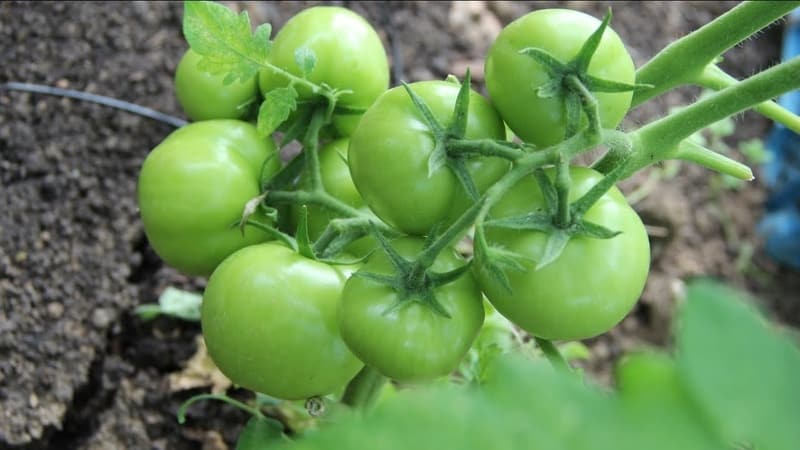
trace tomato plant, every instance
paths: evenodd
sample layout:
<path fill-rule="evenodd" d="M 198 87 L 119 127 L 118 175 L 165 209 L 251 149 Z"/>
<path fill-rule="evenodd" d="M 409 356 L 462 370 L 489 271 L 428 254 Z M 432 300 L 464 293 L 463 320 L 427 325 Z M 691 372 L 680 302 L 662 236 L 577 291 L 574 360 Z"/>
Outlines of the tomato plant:
<path fill-rule="evenodd" d="M 379 284 L 366 277 L 355 276 L 348 279 L 342 294 L 339 316 L 342 337 L 353 352 L 363 361 L 390 378 L 405 381 L 419 381 L 445 375 L 455 369 L 477 335 L 483 322 L 484 314 L 481 291 L 469 272 L 452 282 L 434 289 L 435 298 L 449 317 L 434 309 L 421 298 L 413 296 L 406 299 L 391 287 Z M 360 270 L 378 274 L 391 275 L 395 273 L 388 257 L 383 252 L 375 252 Z M 423 249 L 423 241 L 415 238 L 405 238 L 391 243 L 403 257 L 413 257 Z M 463 263 L 451 249 L 441 253 L 431 268 L 443 272 L 456 268 Z"/>
<path fill-rule="evenodd" d="M 502 314 L 533 335 L 549 339 L 585 339 L 607 331 L 619 322 L 632 308 L 643 290 L 650 264 L 649 240 L 642 222 L 617 188 L 612 188 L 586 212 L 585 219 L 622 233 L 610 239 L 575 237 L 570 240 L 556 261 L 536 271 L 536 266 L 545 252 L 549 234 L 537 231 L 487 228 L 487 241 L 518 253 L 523 259 L 524 270 L 508 270 L 507 274 L 511 291 L 478 269 L 478 279 L 491 304 Z M 516 184 L 491 210 L 492 217 L 501 218 L 543 211 L 546 207 L 544 198 L 537 183 L 531 176 Z M 587 168 L 573 167 L 570 172 L 573 184 L 570 193 L 571 200 L 577 199 L 601 179 L 602 175 Z"/>
<path fill-rule="evenodd" d="M 145 232 L 153 249 L 168 264 L 188 274 L 208 276 L 222 260 L 236 250 L 247 245 L 267 240 L 270 235 L 249 226 L 244 234 L 234 225 L 242 216 L 243 209 L 247 201 L 259 195 L 262 170 L 266 174 L 274 173 L 280 165 L 272 141 L 258 138 L 254 125 L 236 120 L 214 120 L 193 123 L 175 131 L 151 151 L 143 163 L 138 182 L 138 201 Z"/>
<path fill-rule="evenodd" d="M 650 427 L 662 410 L 684 418 L 667 422 L 671 431 L 680 430 L 681 448 L 718 448 L 719 436 L 696 423 L 692 397 L 724 402 L 733 394 L 706 384 L 706 358 L 682 347 L 683 364 L 664 356 L 626 360 L 619 368 L 619 395 L 611 399 L 577 384 L 569 360 L 551 340 L 582 340 L 609 331 L 630 312 L 644 289 L 651 259 L 645 226 L 615 184 L 648 166 L 671 158 L 690 161 L 741 179 L 752 179 L 751 169 L 690 140 L 700 129 L 752 107 L 800 130 L 800 120 L 768 99 L 800 86 L 800 60 L 785 63 L 738 82 L 715 65 L 719 55 L 789 11 L 782 3 L 748 2 L 662 51 L 637 71 L 623 43 L 609 27 L 611 12 L 601 21 L 577 11 L 547 9 L 533 12 L 511 23 L 499 34 L 486 59 L 486 83 L 492 102 L 472 90 L 469 70 L 462 79 L 425 80 L 390 88 L 386 55 L 378 34 L 362 17 L 341 7 L 312 7 L 292 17 L 271 41 L 269 23 L 252 30 L 246 12 L 239 15 L 214 2 L 185 2 L 184 31 L 192 50 L 182 65 L 175 89 L 189 91 L 199 109 L 235 111 L 253 95 L 227 96 L 232 84 L 212 85 L 221 79 L 245 84 L 257 76 L 262 99 L 255 125 L 231 120 L 200 121 L 174 132 L 146 158 L 139 181 L 139 200 L 146 232 L 156 252 L 168 263 L 189 274 L 210 275 L 199 314 L 209 353 L 220 369 L 238 385 L 279 399 L 306 400 L 309 415 L 325 414 L 325 402 L 336 402 L 338 411 L 366 411 L 388 391 L 387 405 L 404 396 L 404 384 L 436 379 L 477 386 L 486 397 L 476 401 L 478 411 L 493 411 L 493 394 L 508 412 L 532 415 L 514 423 L 538 426 L 535 435 L 564 429 L 570 448 L 643 448 L 645 443 L 663 441 L 670 433 Z M 683 83 L 706 84 L 719 91 L 685 108 L 631 130 L 616 129 L 631 106 Z M 238 402 L 256 418 L 242 435 L 241 445 L 265 447 L 271 439 L 302 436 L 304 430 L 270 422 L 258 400 L 253 408 Z M 771 448 L 792 448 L 754 425 L 720 426 L 730 435 Z M 502 361 L 511 353 L 547 358 L 556 370 L 518 370 Z M 548 449 L 552 441 L 511 442 L 522 433 L 512 430 L 486 442 L 470 438 L 455 448 L 486 448 L 510 435 L 509 449 L 535 442 Z M 270 136 L 278 130 L 282 148 L 296 141 L 301 154 L 281 165 Z M 575 166 L 578 157 L 600 147 L 606 151 L 588 167 Z M 515 386 L 549 407 L 531 408 Z M 350 413 L 333 413 L 313 424 L 326 426 Z M 195 86 L 188 69 L 194 69 L 212 93 Z M 622 424 L 636 424 L 625 440 L 618 440 Z M 247 217 L 244 236 L 232 225 Z M 287 235 L 273 227 L 293 220 Z M 486 318 L 484 296 L 497 312 Z M 507 125 L 521 141 L 507 138 Z M 690 335 L 703 328 L 690 321 Z M 505 429 L 499 420 L 488 429 Z"/>
<path fill-rule="evenodd" d="M 406 233 L 418 235 L 425 234 L 438 224 L 447 225 L 458 217 L 472 202 L 452 171 L 444 167 L 429 175 L 428 161 L 435 147 L 434 138 L 408 94 L 402 87 L 395 87 L 385 92 L 365 114 L 350 140 L 348 160 L 354 183 L 365 202 L 381 219 Z M 470 95 L 470 103 L 465 136 L 470 139 L 505 139 L 505 128 L 503 122 L 489 103 L 474 90 Z M 450 121 L 459 89 L 458 85 L 443 81 L 425 81 L 410 84 L 410 88 L 425 101 L 436 118 L 445 123 Z M 509 164 L 501 158 L 479 158 L 466 160 L 467 170 L 473 177 L 479 191 L 483 191 L 508 170 Z"/>
<path fill-rule="evenodd" d="M 256 76 L 244 82 L 235 81 L 229 84 L 224 83 L 225 75 L 213 75 L 199 69 L 197 65 L 201 56 L 190 48 L 185 53 L 177 67 L 175 75 L 175 93 L 184 112 L 193 120 L 198 121 L 216 119 L 239 119 L 244 117 L 248 110 L 248 106 L 256 101 L 259 95 Z"/>
<path fill-rule="evenodd" d="M 377 33 L 365 19 L 348 9 L 332 6 L 319 6 L 306 9 L 293 17 L 285 24 L 274 38 L 269 56 L 271 63 L 295 75 L 303 75 L 303 68 L 299 66 L 296 52 L 300 49 L 308 49 L 317 55 L 317 62 L 307 76 L 308 80 L 318 85 L 323 83 L 335 89 L 353 91 L 341 97 L 340 106 L 356 109 L 366 109 L 389 85 L 389 70 L 385 50 Z M 289 81 L 285 76 L 272 70 L 261 70 L 259 80 L 260 89 L 265 94 L 275 88 L 288 86 Z M 337 114 L 332 123 L 341 136 L 350 136 L 359 118 L 359 114 Z M 316 95 L 304 86 L 297 86 L 300 100 L 313 100 Z"/>
<path fill-rule="evenodd" d="M 563 140 L 565 136 L 567 117 L 562 95 L 545 96 L 539 89 L 550 81 L 553 75 L 540 63 L 519 51 L 532 47 L 543 49 L 562 62 L 567 63 L 578 54 L 584 43 L 600 24 L 599 20 L 582 12 L 564 9 L 545 9 L 534 11 L 517 19 L 504 28 L 493 43 L 486 58 L 486 84 L 492 102 L 517 136 L 540 147 L 550 146 Z M 612 29 L 606 29 L 588 67 L 587 73 L 592 76 L 624 83 L 633 83 L 635 78 L 635 66 L 619 36 Z M 603 128 L 614 128 L 619 124 L 630 107 L 632 92 L 595 93 L 599 108 L 599 116 Z"/>
<path fill-rule="evenodd" d="M 308 259 L 280 244 L 268 242 L 239 250 L 224 261 L 211 276 L 204 294 L 201 312 L 202 329 L 209 353 L 221 370 L 238 385 L 279 398 L 299 399 L 328 394 L 341 387 L 357 373 L 362 364 L 348 349 L 338 333 L 337 310 L 341 293 L 348 275 L 355 269 L 347 266 L 333 266 Z"/>

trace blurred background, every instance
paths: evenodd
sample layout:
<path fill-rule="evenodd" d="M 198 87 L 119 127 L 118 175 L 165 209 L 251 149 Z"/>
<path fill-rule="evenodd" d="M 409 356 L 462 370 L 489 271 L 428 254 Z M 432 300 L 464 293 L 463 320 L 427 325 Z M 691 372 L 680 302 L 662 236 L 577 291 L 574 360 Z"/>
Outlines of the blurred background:
<path fill-rule="evenodd" d="M 205 280 L 188 278 L 163 265 L 147 244 L 138 216 L 135 195 L 137 174 L 147 153 L 174 129 L 171 125 L 79 100 L 0 90 L 0 449 L 225 449 L 232 446 L 247 414 L 215 401 L 194 405 L 184 426 L 178 426 L 174 413 L 184 399 L 222 384 L 198 350 L 199 324 L 166 318 L 145 323 L 132 312 L 137 305 L 154 302 L 168 286 L 201 292 Z M 578 363 L 601 383 L 611 384 L 610 367 L 623 352 L 643 346 L 668 346 L 673 313 L 685 279 L 698 275 L 712 275 L 761 298 L 764 311 L 781 325 L 800 326 L 800 275 L 768 258 L 755 227 L 763 216 L 767 190 L 760 170 L 767 157 L 763 144 L 772 122 L 749 112 L 702 135 L 707 145 L 755 168 L 756 181 L 741 184 L 699 167 L 670 162 L 638 174 L 621 185 L 648 227 L 652 248 L 652 268 L 647 287 L 636 309 L 613 331 L 587 342 L 592 356 Z M 184 118 L 173 93 L 173 72 L 187 46 L 181 34 L 182 6 L 181 2 L 3 2 L 0 6 L 0 82 L 30 82 L 111 96 Z M 612 6 L 612 28 L 623 38 L 638 67 L 671 41 L 695 29 L 734 6 L 737 2 L 323 2 L 348 7 L 365 16 L 379 31 L 392 64 L 392 83 L 460 76 L 470 67 L 476 89 L 483 92 L 483 59 L 494 38 L 505 24 L 533 9 L 561 6 L 581 10 L 600 18 Z M 779 62 L 783 24 L 776 24 L 727 54 L 720 66 L 739 79 Z M 275 31 L 297 11 L 322 2 L 222 2 L 236 11 L 248 10 L 253 24 L 271 22 Z M 623 125 L 630 129 L 698 98 L 702 90 L 688 87 L 675 90 L 633 111 Z"/>

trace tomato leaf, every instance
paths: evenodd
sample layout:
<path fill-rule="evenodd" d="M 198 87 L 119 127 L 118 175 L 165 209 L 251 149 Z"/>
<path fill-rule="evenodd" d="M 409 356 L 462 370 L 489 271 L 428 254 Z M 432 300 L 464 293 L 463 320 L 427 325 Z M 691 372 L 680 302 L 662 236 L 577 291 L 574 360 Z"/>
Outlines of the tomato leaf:
<path fill-rule="evenodd" d="M 421 114 L 423 119 L 433 134 L 436 139 L 441 138 L 445 130 L 441 123 L 436 118 L 433 113 L 422 98 L 413 91 L 407 83 L 403 82 L 402 84 L 416 108 Z"/>
<path fill-rule="evenodd" d="M 792 344 L 791 340 L 768 325 L 740 293 L 710 280 L 699 280 L 688 284 L 686 305 L 680 317 L 677 341 L 679 370 L 692 394 L 730 440 L 750 443 L 756 448 L 779 450 L 796 449 L 800 439 L 800 386 L 797 379 L 800 372 L 800 350 Z"/>
<path fill-rule="evenodd" d="M 283 425 L 278 421 L 274 419 L 266 417 L 260 417 L 252 416 L 238 437 L 235 450 L 247 450 L 267 448 L 273 443 L 282 442 L 285 437 L 283 434 Z"/>
<path fill-rule="evenodd" d="M 556 260 L 561 254 L 569 241 L 571 237 L 567 231 L 559 229 L 556 229 L 549 234 L 543 254 L 540 260 L 534 270 L 540 270 Z"/>
<path fill-rule="evenodd" d="M 137 307 L 136 312 L 143 320 L 149 320 L 153 319 L 159 315 L 165 315 L 174 317 L 189 321 L 200 321 L 200 306 L 202 302 L 202 295 L 195 293 L 182 290 L 172 287 L 167 287 L 159 297 L 157 305 L 151 304 L 147 304 Z"/>
<path fill-rule="evenodd" d="M 183 34 L 193 50 L 204 57 L 198 62 L 198 68 L 215 75 L 226 74 L 224 84 L 229 84 L 236 80 L 243 82 L 250 80 L 266 65 L 271 44 L 269 40 L 271 29 L 270 24 L 262 24 L 252 35 L 249 17 L 246 11 L 238 15 L 228 8 L 215 2 L 197 1 L 185 1 L 184 5 Z"/>
<path fill-rule="evenodd" d="M 296 49 L 294 55 L 296 64 L 300 69 L 304 77 L 307 77 L 313 70 L 316 64 L 317 59 L 316 55 L 312 49 L 308 47 L 303 46 Z"/>
<path fill-rule="evenodd" d="M 296 100 L 298 95 L 295 89 L 291 87 L 283 87 L 274 89 L 266 93 L 258 113 L 257 128 L 258 132 L 262 137 L 266 137 L 273 133 L 289 116 L 297 107 Z"/>

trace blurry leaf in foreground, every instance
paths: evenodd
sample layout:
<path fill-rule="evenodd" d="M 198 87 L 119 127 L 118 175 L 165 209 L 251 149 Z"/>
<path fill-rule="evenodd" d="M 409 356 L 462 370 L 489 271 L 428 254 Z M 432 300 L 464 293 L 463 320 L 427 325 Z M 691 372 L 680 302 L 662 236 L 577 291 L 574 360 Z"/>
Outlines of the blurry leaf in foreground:
<path fill-rule="evenodd" d="M 691 282 L 687 291 L 687 302 L 682 311 L 677 339 L 678 349 L 678 366 L 689 390 L 728 439 L 736 443 L 751 444 L 760 449 L 785 450 L 800 448 L 800 353 L 787 336 L 782 336 L 756 313 L 741 293 L 709 280 Z"/>

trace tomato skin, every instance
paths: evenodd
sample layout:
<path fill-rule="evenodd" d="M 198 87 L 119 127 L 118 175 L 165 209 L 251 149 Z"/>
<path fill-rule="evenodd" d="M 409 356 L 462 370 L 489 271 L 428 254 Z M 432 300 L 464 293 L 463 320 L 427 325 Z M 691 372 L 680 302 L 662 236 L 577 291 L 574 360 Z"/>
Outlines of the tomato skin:
<path fill-rule="evenodd" d="M 583 217 L 589 221 L 622 233 L 611 239 L 600 239 L 577 237 L 571 239 L 562 253 L 554 262 L 537 271 L 533 270 L 544 251 L 548 235 L 542 232 L 487 228 L 486 235 L 489 244 L 510 250 L 533 260 L 523 262 L 527 269 L 523 272 L 510 269 L 506 271 L 513 293 L 509 292 L 482 270 L 476 268 L 477 278 L 490 303 L 504 316 L 533 335 L 549 339 L 575 340 L 589 338 L 608 331 L 626 316 L 638 299 L 644 287 L 649 269 L 650 257 L 648 236 L 640 219 L 616 187 L 612 187 Z M 545 210 L 545 203 L 534 177 L 527 177 L 514 186 L 491 210 L 491 217 L 495 219 Z M 602 175 L 586 167 L 572 167 L 570 171 L 573 182 L 569 201 L 574 201 L 602 179 Z M 549 170 L 548 175 L 552 178 L 554 171 Z M 476 245 L 476 254 L 481 250 Z"/>
<path fill-rule="evenodd" d="M 199 121 L 217 119 L 238 119 L 243 117 L 248 109 L 239 107 L 257 98 L 259 94 L 256 76 L 244 82 L 236 81 L 228 85 L 223 85 L 224 75 L 211 75 L 198 69 L 197 64 L 201 56 L 190 48 L 182 58 L 177 67 L 174 80 L 176 97 L 187 116 L 194 121 Z"/>
<path fill-rule="evenodd" d="M 295 60 L 295 50 L 305 46 L 316 54 L 316 64 L 307 79 L 316 84 L 324 83 L 336 89 L 354 91 L 339 98 L 339 105 L 366 109 L 389 85 L 389 67 L 385 50 L 376 30 L 362 17 L 349 9 L 333 6 L 319 6 L 306 9 L 294 16 L 282 27 L 274 38 L 269 57 L 271 63 L 297 76 L 303 75 Z M 288 86 L 288 79 L 268 69 L 260 71 L 259 80 L 260 91 L 265 94 L 276 88 Z M 358 115 L 334 115 L 333 125 L 341 136 L 349 136 L 358 121 Z M 310 99 L 314 96 L 306 86 L 296 85 L 300 101 Z"/>
<path fill-rule="evenodd" d="M 371 213 L 356 189 L 353 183 L 346 160 L 349 141 L 346 137 L 330 142 L 322 147 L 319 152 L 320 169 L 323 186 L 328 194 L 352 207 Z M 312 205 L 307 205 L 307 215 L 309 237 L 313 240 L 318 239 L 324 231 L 330 221 L 340 216 L 326 209 Z M 367 236 L 352 242 L 346 249 L 347 253 L 357 257 L 362 257 L 379 246 L 373 237 Z M 300 208 L 296 205 L 292 205 L 293 230 L 296 230 L 300 215 Z M 310 181 L 306 172 L 300 178 L 299 186 L 306 189 L 310 188 Z"/>
<path fill-rule="evenodd" d="M 602 22 L 583 12 L 563 9 L 542 9 L 530 13 L 512 22 L 503 29 L 488 52 L 485 67 L 486 86 L 493 103 L 515 134 L 524 140 L 541 147 L 553 145 L 563 140 L 565 133 L 566 115 L 562 100 L 556 97 L 548 98 L 539 97 L 537 88 L 550 80 L 549 73 L 529 56 L 519 53 L 523 48 L 536 47 L 545 50 L 565 64 L 576 56 L 585 41 Z M 610 27 L 605 30 L 599 46 L 589 65 L 588 74 L 599 78 L 632 84 L 635 80 L 635 65 L 619 36 Z M 630 106 L 632 92 L 616 93 L 594 93 L 599 103 L 600 122 L 603 128 L 614 128 L 622 121 Z"/>
<path fill-rule="evenodd" d="M 339 298 L 347 278 L 356 268 L 348 266 L 333 266 L 308 259 L 278 243 L 268 242 L 240 249 L 225 260 L 211 276 L 204 294 L 201 312 L 202 328 L 209 354 L 222 372 L 238 385 L 279 398 L 293 400 L 328 394 L 342 387 L 364 366 L 348 349 L 340 337 L 337 316 Z"/>
<path fill-rule="evenodd" d="M 240 219 L 245 203 L 260 194 L 259 177 L 264 161 L 271 159 L 265 168 L 267 174 L 275 173 L 281 165 L 272 140 L 260 138 L 252 124 L 235 120 L 212 120 L 192 123 L 175 131 L 151 151 L 143 163 L 138 182 L 138 201 L 145 232 L 152 247 L 167 264 L 187 274 L 208 276 L 223 259 L 241 247 L 268 240 L 268 234 L 248 226 L 244 235 L 237 229 L 230 226 Z M 257 215 L 263 222 L 268 220 L 264 217 Z"/>
<path fill-rule="evenodd" d="M 408 234 L 423 235 L 439 222 L 451 223 L 471 205 L 468 196 L 452 171 L 447 167 L 443 167 L 428 177 L 428 160 L 434 148 L 434 139 L 426 124 L 403 87 L 395 87 L 381 95 L 365 114 L 351 137 L 348 160 L 353 181 L 365 202 L 375 214 L 385 222 Z M 487 100 L 475 91 L 471 92 L 466 137 L 470 139 L 505 139 L 505 125 Z M 442 81 L 413 82 L 410 86 L 427 104 L 436 118 L 443 124 L 449 123 L 459 88 L 458 84 Z M 499 158 L 476 157 L 467 160 L 466 165 L 481 193 L 508 171 L 509 163 Z"/>
<path fill-rule="evenodd" d="M 351 277 L 346 284 L 342 295 L 339 313 L 341 334 L 348 346 L 360 359 L 386 376 L 396 380 L 409 382 L 426 380 L 445 375 L 454 370 L 467 352 L 478 333 L 484 320 L 484 312 L 481 293 L 470 272 L 453 282 L 435 289 L 436 298 L 452 318 L 444 317 L 427 305 L 412 300 L 388 313 L 383 313 L 397 301 L 399 295 L 391 288 L 357 276 Z M 395 272 L 385 253 L 379 250 L 369 258 L 362 270 L 375 273 L 391 275 Z M 417 238 L 401 238 L 391 243 L 407 259 L 413 257 L 423 249 L 424 241 Z M 451 250 L 444 250 L 432 267 L 436 272 L 443 272 L 457 268 L 465 263 Z"/>

